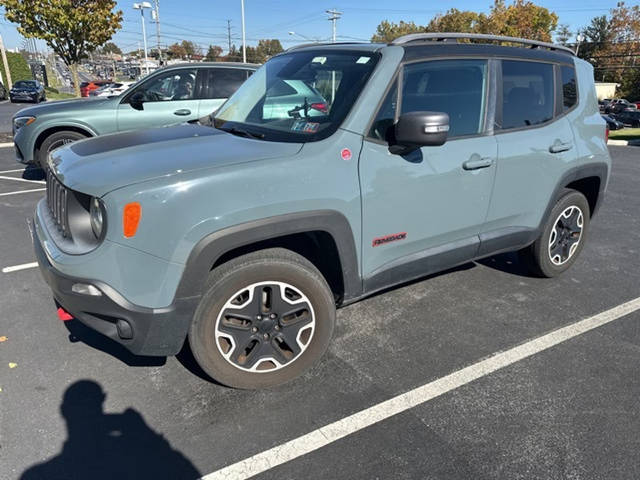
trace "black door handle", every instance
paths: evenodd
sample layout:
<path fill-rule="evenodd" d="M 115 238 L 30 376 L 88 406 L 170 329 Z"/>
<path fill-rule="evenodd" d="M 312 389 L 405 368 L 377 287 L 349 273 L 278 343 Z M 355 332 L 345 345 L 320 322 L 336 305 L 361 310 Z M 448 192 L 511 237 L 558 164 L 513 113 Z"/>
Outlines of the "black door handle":
<path fill-rule="evenodd" d="M 186 116 L 191 114 L 191 111 L 188 109 L 181 109 L 174 111 L 175 116 L 176 115 L 182 116 Z"/>

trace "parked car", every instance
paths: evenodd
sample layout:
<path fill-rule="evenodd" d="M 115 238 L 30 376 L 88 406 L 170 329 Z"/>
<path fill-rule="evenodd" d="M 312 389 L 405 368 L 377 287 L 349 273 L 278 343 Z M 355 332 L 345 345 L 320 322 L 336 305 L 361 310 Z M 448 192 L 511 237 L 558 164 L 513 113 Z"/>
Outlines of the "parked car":
<path fill-rule="evenodd" d="M 47 100 L 43 85 L 37 80 L 21 80 L 14 83 L 9 94 L 11 103 L 15 103 L 25 101 L 36 103 Z"/>
<path fill-rule="evenodd" d="M 615 99 L 605 107 L 605 113 L 610 113 L 617 114 L 626 110 L 636 110 L 637 108 L 635 104 L 633 104 L 625 99 Z"/>
<path fill-rule="evenodd" d="M 615 115 L 615 119 L 624 124 L 624 125 L 628 125 L 634 128 L 640 128 L 640 110 L 628 110 L 622 112 Z"/>
<path fill-rule="evenodd" d="M 49 153 L 59 146 L 88 137 L 152 126 L 162 126 L 197 120 L 215 111 L 246 79 L 258 67 L 250 64 L 232 63 L 200 63 L 170 66 L 155 72 L 131 87 L 117 97 L 97 97 L 86 100 L 61 101 L 21 110 L 13 117 L 14 141 L 18 162 L 33 163 L 43 166 Z"/>
<path fill-rule="evenodd" d="M 106 85 L 90 92 L 90 96 L 107 97 L 105 96 L 119 95 L 130 87 L 135 82 L 114 82 Z"/>
<path fill-rule="evenodd" d="M 1 81 L 0 82 L 0 100 L 6 100 L 8 96 L 7 91 L 5 87 Z"/>
<path fill-rule="evenodd" d="M 473 36 L 477 43 L 453 43 L 456 34 L 415 34 L 398 38 L 390 44 L 316 44 L 295 48 L 273 57 L 243 84 L 215 114 L 214 127 L 192 124 L 111 135 L 86 140 L 53 151 L 47 165 L 47 195 L 37 206 L 33 238 L 39 265 L 64 316 L 69 315 L 140 355 L 174 355 L 188 342 L 197 362 L 208 375 L 226 385 L 242 388 L 268 387 L 295 378 L 315 363 L 330 345 L 337 308 L 401 283 L 504 251 L 519 251 L 535 275 L 554 277 L 566 271 L 581 253 L 607 185 L 611 163 L 605 140 L 606 124 L 598 112 L 592 66 L 566 47 L 506 37 Z M 323 116 L 304 108 L 290 109 L 286 118 L 265 113 L 264 104 L 280 108 L 271 86 L 280 81 L 303 82 L 322 93 L 328 103 Z M 160 97 L 170 96 L 165 88 L 144 89 Z M 390 322 L 389 329 L 411 328 L 406 322 Z"/>
<path fill-rule="evenodd" d="M 620 121 L 615 118 L 611 115 L 601 115 L 607 124 L 609 130 L 618 130 L 624 128 L 624 124 Z"/>
<path fill-rule="evenodd" d="M 91 92 L 101 87 L 110 83 L 108 80 L 96 80 L 88 82 L 82 82 L 80 85 L 80 92 L 82 97 L 88 97 Z"/>
<path fill-rule="evenodd" d="M 268 119 L 274 119 L 282 118 L 287 119 L 297 115 L 300 118 L 315 116 L 323 116 L 327 115 L 328 103 L 319 91 L 313 86 L 308 84 L 303 80 L 278 80 L 270 88 L 263 106 L 263 118 Z"/>

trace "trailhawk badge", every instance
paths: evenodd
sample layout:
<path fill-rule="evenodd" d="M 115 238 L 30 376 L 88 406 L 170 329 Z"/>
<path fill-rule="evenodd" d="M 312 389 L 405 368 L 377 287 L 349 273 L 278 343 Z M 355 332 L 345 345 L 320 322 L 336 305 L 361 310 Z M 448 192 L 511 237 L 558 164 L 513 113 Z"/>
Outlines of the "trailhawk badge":
<path fill-rule="evenodd" d="M 406 239 L 407 232 L 401 232 L 380 237 L 374 238 L 372 242 L 372 247 L 376 247 L 384 244 L 392 242 Z"/>

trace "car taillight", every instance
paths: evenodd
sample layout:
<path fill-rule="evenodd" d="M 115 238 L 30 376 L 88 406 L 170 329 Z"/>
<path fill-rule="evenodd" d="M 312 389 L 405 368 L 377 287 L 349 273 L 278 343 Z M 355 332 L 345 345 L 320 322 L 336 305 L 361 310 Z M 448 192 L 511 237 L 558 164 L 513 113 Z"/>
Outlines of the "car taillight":
<path fill-rule="evenodd" d="M 328 113 L 328 105 L 324 102 L 318 102 L 316 103 L 312 103 L 309 108 L 319 111 L 323 113 Z"/>
<path fill-rule="evenodd" d="M 610 130 L 607 124 L 605 132 L 605 141 L 608 141 L 609 137 Z"/>

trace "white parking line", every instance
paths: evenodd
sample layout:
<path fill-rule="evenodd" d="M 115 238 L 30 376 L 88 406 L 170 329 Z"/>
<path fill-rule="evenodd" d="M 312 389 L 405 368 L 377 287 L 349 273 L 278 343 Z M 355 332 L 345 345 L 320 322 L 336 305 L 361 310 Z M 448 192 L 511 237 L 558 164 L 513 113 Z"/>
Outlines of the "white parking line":
<path fill-rule="evenodd" d="M 11 180 L 24 182 L 31 183 L 46 184 L 46 181 L 30 180 L 21 178 L 17 178 L 5 176 L 0 176 L 0 179 L 5 180 Z"/>
<path fill-rule="evenodd" d="M 19 172 L 23 172 L 25 169 L 26 168 L 19 168 L 21 169 L 17 169 L 2 171 L 0 171 L 0 174 L 9 173 Z"/>
<path fill-rule="evenodd" d="M 31 262 L 33 263 L 29 263 L 20 265 L 6 267 L 2 268 L 2 273 L 9 273 L 22 270 L 33 268 L 38 266 L 38 262 Z"/>
<path fill-rule="evenodd" d="M 0 143 L 0 148 L 6 148 L 13 147 L 14 145 L 14 143 L 12 142 L 7 142 L 3 143 Z"/>
<path fill-rule="evenodd" d="M 323 447 L 358 431 L 410 409 L 510 365 L 627 315 L 640 309 L 640 297 L 596 315 L 559 329 L 483 360 L 436 380 L 320 428 L 300 437 L 257 454 L 204 476 L 201 480 L 234 479 L 246 479 Z"/>
<path fill-rule="evenodd" d="M 4 196 L 20 194 L 27 193 L 44 191 L 47 189 L 45 188 L 42 188 L 38 189 L 34 189 L 17 191 L 2 193 L 0 193 L 0 197 Z"/>

